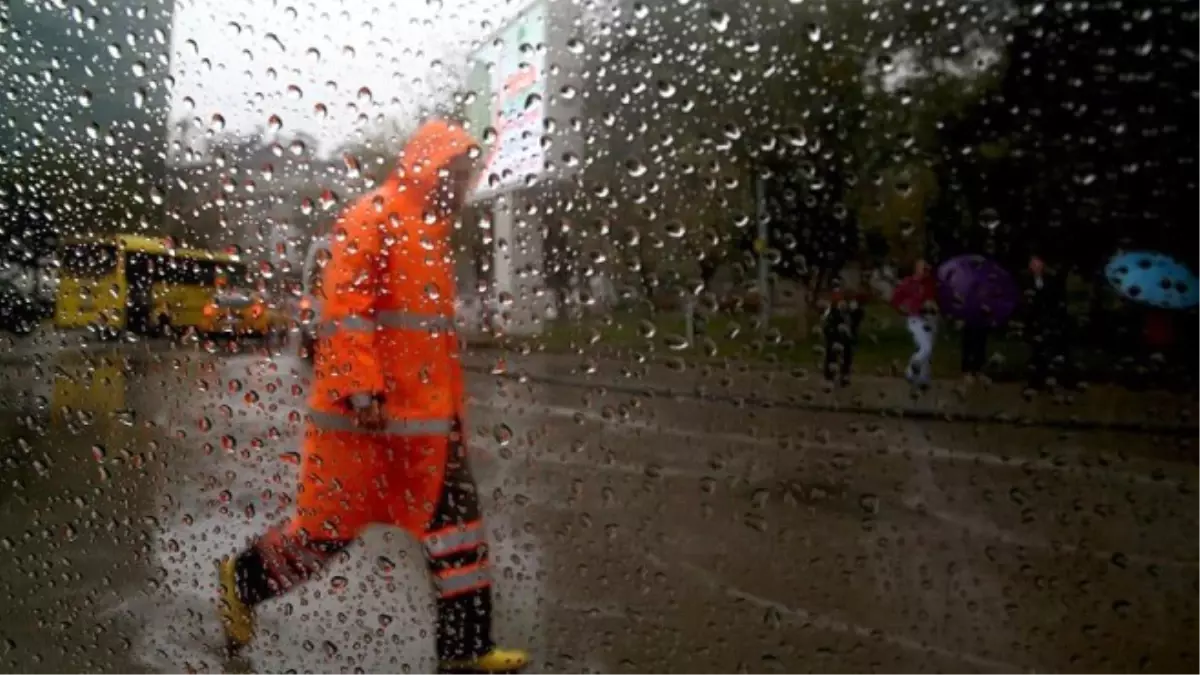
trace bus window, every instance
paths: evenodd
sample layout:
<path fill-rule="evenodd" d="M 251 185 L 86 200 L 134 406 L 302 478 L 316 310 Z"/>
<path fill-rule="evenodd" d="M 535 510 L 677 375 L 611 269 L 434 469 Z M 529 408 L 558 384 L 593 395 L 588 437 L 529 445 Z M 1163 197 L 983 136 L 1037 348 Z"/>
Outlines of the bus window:
<path fill-rule="evenodd" d="M 213 261 L 166 257 L 164 261 L 164 272 L 163 277 L 166 283 L 174 285 L 211 287 L 215 285 L 218 276 L 217 263 Z"/>
<path fill-rule="evenodd" d="M 246 266 L 242 264 L 232 263 L 226 263 L 216 265 L 216 272 L 219 279 L 224 279 L 224 286 L 231 288 L 249 288 L 253 285 L 252 281 L 248 275 L 248 270 Z"/>
<path fill-rule="evenodd" d="M 64 274 L 78 278 L 99 278 L 104 277 L 112 273 L 116 266 L 117 260 L 117 249 L 114 245 L 94 244 L 71 244 L 63 247 L 61 255 L 61 269 Z"/>

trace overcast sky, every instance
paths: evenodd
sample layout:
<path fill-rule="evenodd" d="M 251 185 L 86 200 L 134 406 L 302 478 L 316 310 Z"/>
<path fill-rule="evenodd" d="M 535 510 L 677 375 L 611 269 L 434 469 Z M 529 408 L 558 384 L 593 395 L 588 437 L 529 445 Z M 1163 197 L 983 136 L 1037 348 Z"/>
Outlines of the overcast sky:
<path fill-rule="evenodd" d="M 198 118 L 200 127 L 192 126 L 185 137 L 192 143 L 223 119 L 226 131 L 251 132 L 258 127 L 268 127 L 273 114 L 282 121 L 281 134 L 301 130 L 316 137 L 325 153 L 364 126 L 363 115 L 371 126 L 381 115 L 391 118 L 410 117 L 421 103 L 432 99 L 448 80 L 438 76 L 438 60 L 457 70 L 472 46 L 495 30 L 497 21 L 512 15 L 529 0 L 446 0 L 437 3 L 418 0 L 221 0 L 178 0 L 172 35 L 172 71 L 176 79 L 171 120 Z"/>

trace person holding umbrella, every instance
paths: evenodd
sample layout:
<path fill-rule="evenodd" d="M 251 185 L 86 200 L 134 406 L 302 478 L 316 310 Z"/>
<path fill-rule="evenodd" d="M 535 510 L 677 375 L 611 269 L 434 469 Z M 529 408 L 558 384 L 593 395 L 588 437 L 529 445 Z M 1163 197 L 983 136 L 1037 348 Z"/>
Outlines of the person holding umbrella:
<path fill-rule="evenodd" d="M 987 361 L 987 341 L 990 330 L 1005 323 L 1016 309 L 1020 296 L 1017 286 L 1011 275 L 996 262 L 979 255 L 961 255 L 939 266 L 937 286 L 939 305 L 946 314 L 962 321 L 962 373 L 971 376 L 981 373 Z"/>
<path fill-rule="evenodd" d="M 907 327 L 914 341 L 915 350 L 909 360 L 905 374 L 906 379 L 915 386 L 927 386 L 932 378 L 931 362 L 937 330 L 938 308 L 936 302 L 936 283 L 926 260 L 920 259 L 914 264 L 913 273 L 898 284 L 892 295 L 892 306 L 906 316 Z"/>
<path fill-rule="evenodd" d="M 1164 254 L 1148 251 L 1118 252 L 1105 267 L 1105 277 L 1122 297 L 1145 308 L 1143 323 L 1143 344 L 1156 351 L 1168 351 L 1174 344 L 1174 313 L 1196 307 L 1200 302 L 1200 285 L 1195 274 L 1185 265 Z"/>

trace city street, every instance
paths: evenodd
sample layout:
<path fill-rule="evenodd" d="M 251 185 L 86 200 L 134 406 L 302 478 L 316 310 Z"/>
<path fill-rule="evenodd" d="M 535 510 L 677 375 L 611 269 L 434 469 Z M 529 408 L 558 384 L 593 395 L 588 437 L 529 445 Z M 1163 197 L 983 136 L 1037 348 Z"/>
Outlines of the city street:
<path fill-rule="evenodd" d="M 501 642 L 532 648 L 535 672 L 808 671 L 1196 671 L 1197 667 L 1197 460 L 1195 435 L 944 421 L 644 394 L 565 376 L 546 381 L 473 369 L 468 377 L 470 448 L 485 507 L 498 604 L 496 631 Z M 0 578 L 9 614 L 0 624 L 3 669 L 31 671 L 303 671 L 430 672 L 434 667 L 431 597 L 417 545 L 399 532 L 376 530 L 312 584 L 263 608 L 261 637 L 242 664 L 225 664 L 219 651 L 215 561 L 289 513 L 310 371 L 289 352 L 271 354 L 261 345 L 207 349 L 135 344 L 82 349 L 60 342 L 12 352 L 0 365 L 3 491 L 0 495 L 0 544 L 6 552 Z M 652 368 L 638 383 L 653 388 Z"/>

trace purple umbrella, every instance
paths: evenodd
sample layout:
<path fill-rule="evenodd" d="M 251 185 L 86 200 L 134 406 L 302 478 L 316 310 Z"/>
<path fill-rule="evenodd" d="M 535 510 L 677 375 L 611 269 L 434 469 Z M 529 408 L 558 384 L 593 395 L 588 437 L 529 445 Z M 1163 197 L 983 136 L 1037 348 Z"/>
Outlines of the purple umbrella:
<path fill-rule="evenodd" d="M 943 263 L 937 271 L 939 306 L 944 313 L 973 325 L 999 326 L 1009 319 L 1014 312 L 1020 300 L 1020 292 L 1011 275 L 996 262 L 979 255 L 962 255 Z"/>

